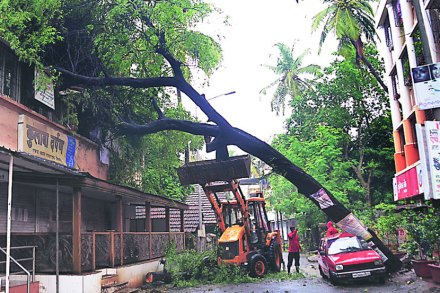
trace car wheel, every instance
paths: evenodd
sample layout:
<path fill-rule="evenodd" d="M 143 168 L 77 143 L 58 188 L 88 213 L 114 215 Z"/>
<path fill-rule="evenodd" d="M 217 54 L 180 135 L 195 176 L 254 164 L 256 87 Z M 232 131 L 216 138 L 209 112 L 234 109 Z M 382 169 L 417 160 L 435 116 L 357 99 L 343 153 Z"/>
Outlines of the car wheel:
<path fill-rule="evenodd" d="M 338 282 L 335 276 L 330 273 L 330 283 L 335 286 L 338 285 Z"/>
<path fill-rule="evenodd" d="M 378 281 L 380 285 L 381 284 L 385 284 L 386 281 L 385 277 L 379 277 Z"/>
<path fill-rule="evenodd" d="M 248 265 L 249 267 L 249 273 L 251 277 L 254 277 L 263 278 L 267 271 L 267 264 L 266 260 L 263 255 L 259 254 L 254 254 L 251 258 Z"/>
<path fill-rule="evenodd" d="M 317 267 L 319 268 L 319 272 L 321 276 L 323 279 L 327 279 L 327 277 L 322 270 L 321 266 Z"/>

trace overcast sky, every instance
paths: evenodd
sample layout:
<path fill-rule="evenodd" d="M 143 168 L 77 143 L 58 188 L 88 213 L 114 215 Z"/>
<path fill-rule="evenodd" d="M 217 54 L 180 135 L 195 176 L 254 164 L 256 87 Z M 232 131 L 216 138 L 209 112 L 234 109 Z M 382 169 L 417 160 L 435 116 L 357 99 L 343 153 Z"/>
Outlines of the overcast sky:
<path fill-rule="evenodd" d="M 295 0 L 210 0 L 229 17 L 230 26 L 226 27 L 216 18 L 211 19 L 204 24 L 202 30 L 213 36 L 218 34 L 225 36 L 221 41 L 224 57 L 221 68 L 214 73 L 210 79 L 209 86 L 203 86 L 196 82 L 195 86 L 198 91 L 205 94 L 207 99 L 236 90 L 235 94 L 217 98 L 210 101 L 214 108 L 233 125 L 267 142 L 275 135 L 283 132 L 283 123 L 287 116 L 277 116 L 271 111 L 270 104 L 271 96 L 259 94 L 260 90 L 277 78 L 270 70 L 261 66 L 261 64 L 275 65 L 278 51 L 273 45 L 280 42 L 291 46 L 296 39 L 296 51 L 299 55 L 306 48 L 312 49 L 312 54 L 306 59 L 305 64 L 310 63 L 325 65 L 329 63 L 331 59 L 330 54 L 336 49 L 335 42 L 329 41 L 320 56 L 316 54 L 319 40 L 319 33 L 311 34 L 311 20 L 313 16 L 324 8 L 320 0 L 310 0 L 297 4 Z M 186 107 L 193 112 L 195 108 L 193 104 L 186 102 Z M 198 110 L 198 117 L 206 120 L 205 116 Z M 329 35 L 329 40 L 334 36 Z"/>

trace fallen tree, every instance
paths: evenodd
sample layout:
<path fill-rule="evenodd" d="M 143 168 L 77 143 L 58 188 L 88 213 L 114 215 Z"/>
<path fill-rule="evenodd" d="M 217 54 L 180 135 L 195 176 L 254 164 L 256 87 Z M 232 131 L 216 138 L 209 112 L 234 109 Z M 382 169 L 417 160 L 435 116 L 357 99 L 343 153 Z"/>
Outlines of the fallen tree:
<path fill-rule="evenodd" d="M 58 31 L 65 31 L 62 42 L 55 42 L 56 38 L 37 40 L 42 35 L 38 31 L 48 26 L 49 21 L 39 21 L 48 16 L 41 7 L 29 7 L 27 1 L 18 1 L 3 7 L 9 15 L 33 8 L 39 14 L 13 18 L 18 22 L 24 21 L 24 25 L 13 25 L 9 26 L 9 22 L 0 22 L 0 30 L 10 34 L 3 34 L 18 52 L 22 52 L 21 58 L 42 65 L 49 65 L 61 75 L 58 89 L 75 88 L 94 88 L 127 87 L 135 89 L 174 88 L 183 93 L 207 115 L 209 123 L 204 123 L 168 118 L 161 109 L 156 97 L 151 97 L 153 107 L 157 114 L 157 119 L 143 123 L 137 123 L 132 120 L 122 118 L 115 131 L 120 135 L 146 135 L 168 130 L 175 130 L 205 136 L 207 152 L 216 152 L 216 160 L 228 160 L 227 146 L 234 145 L 263 161 L 297 187 L 298 191 L 309 199 L 343 230 L 358 235 L 371 242 L 384 254 L 385 263 L 390 272 L 400 269 L 400 262 L 371 230 L 363 226 L 358 219 L 318 182 L 265 142 L 244 131 L 234 127 L 212 107 L 203 94 L 199 93 L 188 81 L 190 75 L 187 60 L 198 60 L 198 66 L 209 70 L 211 59 L 220 59 L 216 53 L 206 58 L 201 57 L 203 49 L 216 46 L 215 42 L 188 28 L 208 15 L 210 10 L 207 5 L 201 1 L 184 0 L 166 1 L 159 0 L 153 1 L 134 0 L 130 1 L 80 1 L 51 1 L 59 5 L 47 7 L 47 11 L 62 9 L 60 13 L 64 18 L 64 23 Z M 55 45 L 44 50 L 33 49 L 38 42 L 46 46 L 53 41 Z M 54 19 L 51 25 L 58 27 L 60 19 Z M 30 42 L 24 42 L 28 36 L 33 36 Z M 55 35 L 54 30 L 49 30 L 51 36 Z M 33 24 L 26 22 L 34 18 Z M 37 53 L 45 56 L 39 59 Z M 147 70 L 142 66 L 152 66 Z"/>

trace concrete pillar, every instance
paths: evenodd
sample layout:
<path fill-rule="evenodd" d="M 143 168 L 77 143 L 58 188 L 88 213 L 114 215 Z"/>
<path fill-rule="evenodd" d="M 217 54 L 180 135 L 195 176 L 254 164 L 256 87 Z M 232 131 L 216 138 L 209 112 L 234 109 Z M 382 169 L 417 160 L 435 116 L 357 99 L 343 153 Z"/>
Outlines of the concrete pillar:
<path fill-rule="evenodd" d="M 393 40 L 394 49 L 393 54 L 393 60 L 395 60 L 396 66 L 397 75 L 399 86 L 400 99 L 399 100 L 401 104 L 402 108 L 402 118 L 408 117 L 411 112 L 411 105 L 409 91 L 405 84 L 403 71 L 402 60 L 399 59 L 399 56 L 402 50 L 402 45 L 404 37 L 399 26 L 398 28 L 395 24 L 394 14 L 392 4 L 387 5 L 388 14 L 390 18 L 390 22 L 391 32 Z"/>
<path fill-rule="evenodd" d="M 409 62 L 411 68 L 416 67 L 417 67 L 416 55 L 415 51 L 413 38 L 410 36 L 414 23 L 414 15 L 412 9 L 412 4 L 411 4 L 407 1 L 400 1 L 400 4 L 402 13 L 402 17 L 405 34 L 405 40 L 408 54 L 408 58 Z"/>
<path fill-rule="evenodd" d="M 385 63 L 385 80 L 387 84 L 388 88 L 388 93 L 389 101 L 391 112 L 391 117 L 392 121 L 393 129 L 396 129 L 399 125 L 401 123 L 402 119 L 400 111 L 400 106 L 399 102 L 395 99 L 393 89 L 392 77 L 389 74 L 393 66 L 393 62 L 392 55 L 390 50 L 386 44 L 385 39 L 386 41 L 384 27 L 380 31 L 380 37 L 382 41 L 379 47 L 381 51 L 381 55 L 383 56 Z"/>

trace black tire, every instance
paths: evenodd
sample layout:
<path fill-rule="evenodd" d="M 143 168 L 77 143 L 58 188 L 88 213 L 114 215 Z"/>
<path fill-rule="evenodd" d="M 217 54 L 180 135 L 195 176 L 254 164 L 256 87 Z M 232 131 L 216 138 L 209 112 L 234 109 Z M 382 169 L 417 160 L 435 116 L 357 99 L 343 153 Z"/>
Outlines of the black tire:
<path fill-rule="evenodd" d="M 335 286 L 338 285 L 339 282 L 337 281 L 336 277 L 333 276 L 331 272 L 330 271 L 330 276 L 329 280 L 330 278 L 330 283 Z"/>
<path fill-rule="evenodd" d="M 275 239 L 273 240 L 272 240 L 268 250 L 268 261 L 270 269 L 275 272 L 280 272 L 281 270 L 282 256 L 281 248 L 280 246 Z"/>
<path fill-rule="evenodd" d="M 255 277 L 262 278 L 267 272 L 267 262 L 264 256 L 260 254 L 256 254 L 251 257 L 251 258 L 248 265 L 249 273 L 251 277 Z"/>
<path fill-rule="evenodd" d="M 317 267 L 319 268 L 319 272 L 321 276 L 323 279 L 327 279 L 327 277 L 323 272 L 321 266 Z"/>
<path fill-rule="evenodd" d="M 381 284 L 385 284 L 386 280 L 386 278 L 384 277 L 379 277 L 378 279 L 378 283 Z"/>

